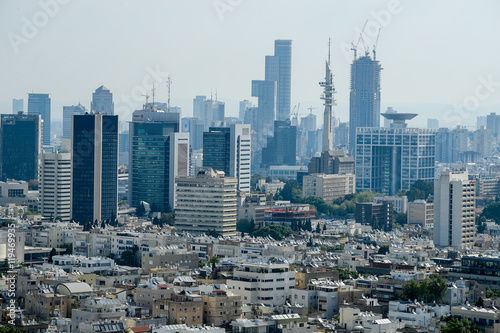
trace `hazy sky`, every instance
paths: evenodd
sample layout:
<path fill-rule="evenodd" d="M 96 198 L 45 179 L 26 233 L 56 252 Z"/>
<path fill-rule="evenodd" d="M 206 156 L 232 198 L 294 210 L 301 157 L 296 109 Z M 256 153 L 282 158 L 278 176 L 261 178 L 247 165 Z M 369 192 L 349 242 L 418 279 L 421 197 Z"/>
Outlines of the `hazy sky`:
<path fill-rule="evenodd" d="M 292 39 L 292 105 L 301 103 L 300 112 L 305 114 L 309 106 L 318 107 L 313 111 L 319 115 L 321 110 L 319 81 L 323 80 L 328 38 L 332 37 L 332 58 L 338 105 L 334 111 L 343 121 L 347 120 L 349 96 L 349 71 L 353 53 L 348 50 L 350 42 L 358 39 L 359 32 L 367 19 L 366 44 L 372 49 L 378 27 L 382 27 L 376 54 L 382 65 L 382 112 L 389 105 L 401 111 L 423 112 L 420 122 L 432 115 L 443 123 L 474 124 L 476 115 L 500 108 L 500 46 L 498 42 L 500 1 L 408 1 L 331 1 L 210 0 L 148 1 L 80 1 L 74 0 L 0 1 L 0 61 L 2 65 L 0 84 L 0 112 L 11 113 L 11 98 L 27 98 L 26 93 L 32 91 L 52 94 L 54 118 L 62 117 L 62 105 L 78 104 L 79 99 L 88 109 L 92 92 L 103 83 L 114 93 L 115 109 L 123 120 L 129 120 L 131 112 L 144 102 L 141 91 L 149 90 L 152 82 L 157 81 L 157 99 L 165 102 L 167 93 L 165 82 L 168 74 L 172 77 L 172 105 L 182 106 L 184 116 L 192 114 L 192 99 L 197 95 L 209 95 L 217 90 L 219 100 L 226 101 L 226 115 L 237 115 L 238 100 L 251 99 L 251 79 L 264 79 L 264 56 L 273 54 L 274 39 Z M 363 53 L 361 42 L 358 48 Z"/>

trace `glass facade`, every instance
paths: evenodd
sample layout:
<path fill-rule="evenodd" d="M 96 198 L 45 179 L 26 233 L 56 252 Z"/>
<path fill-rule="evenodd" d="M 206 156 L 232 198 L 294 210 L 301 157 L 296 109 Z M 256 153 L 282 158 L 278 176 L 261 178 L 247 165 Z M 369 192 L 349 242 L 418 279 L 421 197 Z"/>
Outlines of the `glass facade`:
<path fill-rule="evenodd" d="M 423 129 L 391 128 L 358 128 L 356 139 L 356 189 L 360 191 L 371 190 L 386 195 L 395 195 L 400 189 L 409 190 L 410 186 L 417 180 L 433 181 L 435 169 L 435 131 Z"/>
<path fill-rule="evenodd" d="M 131 128 L 132 141 L 131 152 L 131 165 L 133 177 L 131 179 L 131 204 L 135 207 L 142 201 L 148 202 L 154 211 L 160 211 L 164 212 L 169 210 L 169 184 L 170 146 L 169 135 L 175 132 L 179 132 L 179 122 L 134 122 Z"/>
<path fill-rule="evenodd" d="M 40 146 L 40 116 L 36 115 L 19 115 L 1 115 L 1 180 L 4 181 L 11 179 L 28 181 L 37 179 L 38 162 L 38 158 Z"/>
<path fill-rule="evenodd" d="M 43 121 L 43 128 L 42 132 L 43 144 L 45 146 L 50 146 L 51 120 L 51 100 L 48 94 L 40 94 L 30 93 L 28 100 L 28 115 L 34 114 L 33 115 L 37 114 L 40 115 Z"/>
<path fill-rule="evenodd" d="M 349 120 L 349 142 L 350 152 L 357 153 L 354 149 L 356 144 L 356 129 L 359 127 L 380 127 L 380 75 L 381 67 L 380 63 L 369 56 L 364 56 L 355 60 L 351 65 L 350 99 Z"/>
<path fill-rule="evenodd" d="M 209 132 L 203 132 L 203 167 L 210 167 L 214 170 L 223 171 L 226 176 L 230 176 L 230 127 L 211 127 Z"/>

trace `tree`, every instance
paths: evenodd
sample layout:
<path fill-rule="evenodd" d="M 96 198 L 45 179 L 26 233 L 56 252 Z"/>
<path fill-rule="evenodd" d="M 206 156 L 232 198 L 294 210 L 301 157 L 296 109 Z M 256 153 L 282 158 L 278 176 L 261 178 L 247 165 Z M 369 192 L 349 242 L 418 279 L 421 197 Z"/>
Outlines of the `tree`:
<path fill-rule="evenodd" d="M 259 228 L 259 229 L 251 233 L 252 238 L 253 237 L 267 237 L 269 236 L 277 240 L 282 240 L 287 237 L 293 234 L 293 230 L 288 227 L 280 225 L 275 224 L 271 224 L 271 225 Z"/>
<path fill-rule="evenodd" d="M 65 254 L 72 254 L 73 252 L 73 244 L 71 243 L 66 243 L 62 245 L 59 247 L 66 249 Z"/>
<path fill-rule="evenodd" d="M 434 184 L 433 182 L 429 182 L 422 180 L 417 180 L 410 188 L 410 189 L 406 194 L 407 197 L 409 202 L 413 202 L 415 200 L 421 199 L 425 200 L 427 199 L 429 195 L 433 195 L 434 193 Z"/>
<path fill-rule="evenodd" d="M 216 265 L 220 263 L 220 258 L 216 256 L 212 256 L 214 257 L 210 258 L 209 262 L 212 266 L 212 267 L 213 272 L 216 268 Z"/>
<path fill-rule="evenodd" d="M 160 217 L 160 226 L 162 226 L 166 224 L 170 226 L 173 226 L 175 223 L 175 214 L 172 212 L 168 213 L 162 213 Z"/>
<path fill-rule="evenodd" d="M 403 225 L 407 224 L 407 214 L 403 213 L 396 213 L 394 217 L 394 223 L 399 223 L 397 224 Z"/>
<path fill-rule="evenodd" d="M 483 211 L 481 216 L 487 219 L 491 219 L 495 221 L 496 224 L 500 224 L 500 201 L 496 201 L 491 203 L 484 207 Z"/>
<path fill-rule="evenodd" d="M 206 263 L 201 259 L 199 259 L 198 262 L 198 267 L 201 268 L 205 267 L 206 265 Z"/>
<path fill-rule="evenodd" d="M 438 303 L 442 302 L 442 301 L 447 289 L 447 285 L 444 279 L 440 275 L 435 274 L 430 277 L 425 279 L 419 283 L 415 281 L 412 281 L 403 287 L 403 298 L 405 299 L 422 301 L 427 303 L 434 302 Z"/>
<path fill-rule="evenodd" d="M 135 267 L 139 267 L 140 263 L 138 259 L 138 251 L 139 249 L 137 245 L 133 245 L 131 249 L 122 252 L 120 260 L 118 260 L 119 264 L 127 266 Z"/>
<path fill-rule="evenodd" d="M 390 246 L 388 245 L 381 245 L 378 251 L 378 254 L 382 254 L 384 255 L 389 252 L 390 248 Z"/>
<path fill-rule="evenodd" d="M 403 286 L 403 298 L 406 300 L 417 300 L 421 297 L 420 285 L 419 283 L 415 281 L 411 281 L 411 282 Z"/>
<path fill-rule="evenodd" d="M 447 322 L 446 326 L 442 327 L 441 332 L 444 333 L 479 333 L 480 331 L 474 323 L 467 319 L 464 319 L 460 320 L 456 318 L 452 318 Z"/>
<path fill-rule="evenodd" d="M 239 219 L 236 225 L 237 231 L 244 233 L 249 233 L 253 232 L 252 225 L 252 221 L 250 221 L 247 219 Z"/>
<path fill-rule="evenodd" d="M 282 190 L 276 193 L 277 198 L 276 199 L 284 200 L 288 200 L 293 203 L 300 203 L 302 198 L 302 191 L 298 182 L 296 179 L 291 179 L 286 182 L 286 183 Z"/>
<path fill-rule="evenodd" d="M 339 271 L 339 279 L 342 280 L 346 280 L 351 278 L 351 277 L 355 279 L 359 277 L 359 273 L 356 271 L 350 271 L 350 270 L 338 267 L 336 267 L 335 270 Z"/>
<path fill-rule="evenodd" d="M 53 261 L 53 256 L 56 255 L 57 255 L 57 250 L 54 248 L 53 247 L 49 254 L 48 261 L 48 263 L 52 263 Z"/>
<path fill-rule="evenodd" d="M 101 224 L 101 228 L 104 229 L 105 229 L 106 224 L 105 221 L 106 220 L 102 220 Z"/>
<path fill-rule="evenodd" d="M 160 220 L 159 218 L 155 216 L 153 219 L 152 224 L 155 225 L 160 225 Z"/>
<path fill-rule="evenodd" d="M 143 217 L 145 214 L 146 210 L 143 202 L 140 202 L 136 208 L 136 216 L 139 217 Z"/>
<path fill-rule="evenodd" d="M 9 327 L 0 327 L 0 333 L 26 333 L 26 330 L 20 329 L 21 328 Z"/>
<path fill-rule="evenodd" d="M 316 224 L 316 230 L 315 230 L 317 234 L 321 234 L 321 226 L 319 222 Z"/>

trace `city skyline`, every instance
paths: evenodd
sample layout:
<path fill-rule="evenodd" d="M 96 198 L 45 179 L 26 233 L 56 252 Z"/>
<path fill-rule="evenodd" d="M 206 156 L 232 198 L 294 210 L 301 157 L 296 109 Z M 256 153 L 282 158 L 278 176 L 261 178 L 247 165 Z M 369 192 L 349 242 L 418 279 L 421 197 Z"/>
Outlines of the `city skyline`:
<path fill-rule="evenodd" d="M 189 7 L 179 2 L 141 4 L 126 2 L 128 10 L 121 10 L 126 19 L 110 17 L 112 12 L 123 9 L 113 4 L 101 4 L 102 10 L 89 26 L 84 20 L 85 13 L 92 9 L 93 4 L 71 2 L 64 5 L 61 0 L 55 13 L 31 35 L 23 35 L 23 26 L 32 23 L 34 15 L 45 10 L 36 2 L 16 3 L 2 2 L 2 12 L 9 12 L 0 31 L 6 37 L 0 42 L 6 51 L 0 59 L 12 65 L 6 71 L 2 89 L 5 93 L 0 100 L 2 113 L 9 112 L 13 98 L 27 98 L 26 91 L 51 93 L 53 119 L 62 119 L 62 105 L 75 105 L 79 100 L 89 109 L 92 92 L 103 83 L 115 97 L 115 111 L 122 120 L 129 120 L 133 111 L 140 108 L 146 99 L 139 94 L 144 82 L 152 82 L 155 75 L 159 80 L 156 95 L 157 100 L 167 100 L 166 75 L 172 74 L 172 104 L 183 108 L 183 116 L 192 115 L 192 97 L 217 93 L 219 100 L 226 102 L 228 115 L 237 116 L 239 100 L 255 100 L 251 95 L 251 80 L 261 75 L 265 56 L 273 53 L 272 40 L 289 39 L 293 41 L 292 59 L 291 108 L 301 102 L 301 114 L 310 105 L 321 108 L 321 89 L 317 84 L 324 76 L 324 64 L 328 38 L 332 36 L 332 64 L 338 104 L 335 115 L 347 121 L 349 98 L 349 65 L 353 59 L 350 43 L 355 42 L 364 23 L 368 20 L 365 41 L 371 50 L 375 40 L 375 30 L 382 28 L 376 54 L 383 65 L 381 110 L 391 105 L 400 112 L 420 112 L 418 127 L 425 127 L 426 118 L 435 113 L 443 126 L 475 122 L 475 116 L 487 114 L 500 104 L 499 73 L 494 61 L 500 50 L 498 46 L 488 43 L 497 24 L 493 14 L 500 5 L 490 0 L 472 5 L 460 3 L 447 15 L 451 1 L 417 3 L 406 1 L 393 2 L 377 1 L 362 4 L 318 1 L 314 3 L 296 2 L 294 6 L 279 6 L 279 2 L 264 4 L 260 2 L 234 2 L 230 5 L 221 0 Z M 147 11 L 149 24 L 142 28 L 125 27 L 132 13 Z M 165 37 L 154 43 L 147 37 L 158 31 L 167 31 Z M 101 47 L 109 39 L 94 37 L 109 33 L 113 38 L 113 48 Z M 62 74 L 78 77 L 77 83 L 67 84 L 60 78 Z M 143 53 L 147 45 L 154 45 L 160 52 Z M 117 37 L 104 23 L 124 31 Z M 72 64 L 91 64 L 92 71 Z M 253 27 L 254 17 L 259 17 L 263 23 Z M 173 38 L 168 31 L 183 31 Z M 66 41 L 64 47 L 56 43 L 61 39 Z M 180 23 L 177 17 L 191 17 Z M 103 51 L 93 53 L 93 45 Z M 254 34 L 245 33 L 252 26 Z M 358 45 L 358 54 L 362 54 L 363 48 Z M 116 58 L 119 53 L 129 56 Z M 322 116 L 318 108 L 314 114 Z M 34 68 L 40 75 L 33 76 Z"/>

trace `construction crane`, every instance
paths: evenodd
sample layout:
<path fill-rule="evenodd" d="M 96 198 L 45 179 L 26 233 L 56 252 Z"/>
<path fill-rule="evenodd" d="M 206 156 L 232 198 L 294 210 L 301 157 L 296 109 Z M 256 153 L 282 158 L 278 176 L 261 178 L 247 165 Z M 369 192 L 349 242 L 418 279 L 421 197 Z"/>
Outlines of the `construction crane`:
<path fill-rule="evenodd" d="M 373 52 L 372 50 L 373 56 L 373 60 L 376 60 L 376 49 L 378 42 L 381 28 L 379 28 L 377 35 L 377 37 L 374 45 L 373 46 Z"/>
<path fill-rule="evenodd" d="M 150 96 L 146 93 L 147 94 L 141 94 L 142 97 L 143 95 L 146 99 L 146 104 L 144 105 L 147 105 L 148 104 L 148 100 Z"/>
<path fill-rule="evenodd" d="M 291 113 L 292 117 L 292 126 L 297 126 L 298 124 L 298 116 L 300 107 L 300 103 L 297 104 L 299 105 L 295 105 Z"/>
<path fill-rule="evenodd" d="M 314 109 L 319 109 L 316 107 L 309 106 L 311 107 L 307 108 L 307 111 L 308 109 L 311 115 Z"/>
<path fill-rule="evenodd" d="M 363 34 L 365 29 L 368 22 L 368 20 L 367 20 L 364 25 L 357 42 L 355 45 L 352 41 L 351 46 L 352 46 L 351 49 L 352 50 L 354 51 L 354 60 L 358 59 L 357 58 L 357 48 L 359 44 L 360 41 L 362 41 L 363 45 L 365 48 L 365 55 L 366 53 L 366 47 L 363 38 Z"/>

